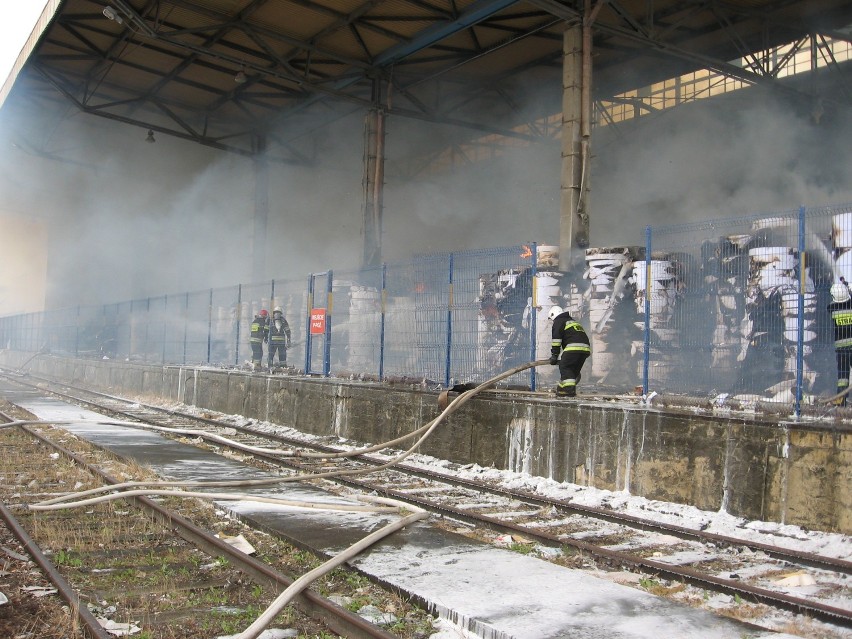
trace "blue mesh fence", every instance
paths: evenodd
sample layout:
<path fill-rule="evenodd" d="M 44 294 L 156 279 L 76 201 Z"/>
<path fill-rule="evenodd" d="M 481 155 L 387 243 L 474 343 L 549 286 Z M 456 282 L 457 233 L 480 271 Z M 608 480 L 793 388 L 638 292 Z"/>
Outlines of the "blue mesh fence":
<path fill-rule="evenodd" d="M 240 335 L 239 331 L 241 315 L 239 304 L 241 297 L 241 287 L 236 286 L 213 289 L 210 293 L 210 313 L 208 317 L 209 325 L 209 341 L 208 345 L 209 353 L 208 364 L 237 365 L 239 356 L 247 356 L 246 352 L 239 353 L 237 348 Z M 248 325 L 244 324 L 243 331 L 248 330 Z"/>
<path fill-rule="evenodd" d="M 415 358 L 406 360 L 411 368 L 407 372 L 409 376 L 422 378 L 433 384 L 443 382 L 447 376 L 448 336 L 450 329 L 450 289 L 452 266 L 452 254 L 439 254 L 415 257 L 412 264 L 413 287 L 409 289 L 413 303 L 411 310 L 408 329 L 401 335 L 402 341 L 401 347 L 411 349 Z"/>
<path fill-rule="evenodd" d="M 415 296 L 425 296 L 426 284 L 418 278 L 418 273 L 423 274 L 426 269 L 416 268 L 414 262 L 387 265 L 385 275 L 385 300 L 383 305 L 384 323 L 383 337 L 384 349 L 384 375 L 389 378 L 436 378 L 440 374 L 439 355 L 433 361 L 423 358 L 422 344 L 425 339 L 417 333 L 417 325 Z M 445 263 L 446 258 L 442 256 L 434 261 L 438 264 Z M 437 278 L 443 275 L 440 270 L 434 269 Z M 420 325 L 425 328 L 425 322 L 421 321 Z M 417 258 L 417 263 L 422 262 L 422 258 Z"/>
<path fill-rule="evenodd" d="M 272 297 L 271 310 L 280 307 L 287 326 L 290 330 L 290 346 L 283 354 L 286 359 L 286 366 L 294 368 L 300 368 L 304 366 L 304 361 L 306 334 L 305 333 L 308 303 L 307 291 L 303 280 L 272 280 Z M 280 362 L 280 352 L 275 361 L 277 366 Z"/>
<path fill-rule="evenodd" d="M 583 372 L 582 386 L 619 392 L 641 389 L 703 397 L 739 395 L 797 405 L 802 397 L 833 392 L 836 380 L 832 326 L 826 310 L 831 282 L 852 279 L 852 207 L 846 205 L 781 212 L 651 229 L 631 246 L 590 248 L 568 273 L 558 271 L 556 248 L 528 245 L 416 256 L 409 261 L 360 270 L 317 273 L 300 280 L 275 280 L 93 307 L 76 307 L 0 318 L 2 346 L 32 352 L 42 350 L 84 357 L 111 357 L 154 363 L 244 367 L 253 358 L 249 338 L 251 320 L 259 310 L 281 307 L 292 334 L 285 364 L 309 374 L 371 379 L 419 381 L 431 387 L 479 382 L 526 361 L 548 357 L 550 337 L 546 314 L 553 303 L 565 307 L 585 326 L 591 337 L 593 355 Z M 525 387 L 543 387 L 555 381 L 556 367 L 540 367 L 503 383 Z"/>
<path fill-rule="evenodd" d="M 479 383 L 503 371 L 533 359 L 533 337 L 532 304 L 535 269 L 532 248 L 524 245 L 506 248 L 472 251 L 458 254 L 453 261 L 453 294 L 451 320 L 450 373 L 453 379 L 465 383 Z M 527 373 L 522 379 L 510 379 L 507 383 L 530 385 L 530 379 Z"/>
<path fill-rule="evenodd" d="M 332 284 L 333 304 L 333 322 L 331 328 L 330 351 L 330 373 L 335 376 L 379 379 L 382 375 L 382 316 L 383 268 L 379 267 L 349 272 L 334 271 Z"/>
<path fill-rule="evenodd" d="M 184 339 L 181 362 L 183 364 L 197 364 L 208 363 L 208 348 L 211 319 L 210 291 L 197 291 L 184 295 Z"/>
<path fill-rule="evenodd" d="M 826 309 L 831 283 L 850 269 L 846 259 L 848 236 L 852 231 L 852 216 L 847 207 L 805 209 L 651 230 L 651 261 L 637 260 L 630 281 L 634 288 L 638 322 L 649 335 L 647 351 L 634 339 L 637 366 L 646 370 L 649 387 L 703 396 L 737 395 L 784 403 L 797 403 L 803 395 L 821 394 L 833 389 L 835 381 L 833 333 Z M 650 304 L 646 323 L 642 307 L 647 291 Z"/>

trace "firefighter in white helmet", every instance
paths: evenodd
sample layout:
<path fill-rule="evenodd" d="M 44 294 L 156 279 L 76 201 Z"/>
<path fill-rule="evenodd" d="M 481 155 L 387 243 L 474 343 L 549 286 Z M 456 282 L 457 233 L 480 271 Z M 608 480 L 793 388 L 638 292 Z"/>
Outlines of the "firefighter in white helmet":
<path fill-rule="evenodd" d="M 279 306 L 274 308 L 271 322 L 268 330 L 269 336 L 268 365 L 271 370 L 276 353 L 278 353 L 279 365 L 286 366 L 287 362 L 287 357 L 286 352 L 291 343 L 291 331 L 288 323 L 283 314 L 283 309 Z"/>
<path fill-rule="evenodd" d="M 850 367 L 852 367 L 852 297 L 845 279 L 841 277 L 839 282 L 832 284 L 830 291 L 833 300 L 828 306 L 828 311 L 834 330 L 834 345 L 836 354 L 837 370 L 837 394 L 848 392 L 850 380 Z M 847 402 L 847 395 L 845 394 L 835 402 L 841 406 L 845 406 Z"/>
<path fill-rule="evenodd" d="M 560 378 L 556 391 L 556 396 L 567 397 L 575 397 L 577 385 L 581 377 L 581 370 L 586 360 L 591 355 L 590 342 L 588 336 L 582 326 L 571 318 L 570 314 L 557 305 L 550 309 L 547 317 L 552 323 L 552 336 L 550 364 L 559 366 Z"/>

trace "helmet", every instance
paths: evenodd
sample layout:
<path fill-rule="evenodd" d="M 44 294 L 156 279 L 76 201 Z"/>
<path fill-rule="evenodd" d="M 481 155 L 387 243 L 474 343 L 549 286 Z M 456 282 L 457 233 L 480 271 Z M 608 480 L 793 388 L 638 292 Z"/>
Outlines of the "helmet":
<path fill-rule="evenodd" d="M 845 302 L 850 299 L 850 293 L 847 287 L 840 283 L 836 283 L 831 286 L 830 292 L 834 302 L 839 303 Z"/>
<path fill-rule="evenodd" d="M 268 312 L 266 309 L 262 309 L 259 313 L 258 315 L 261 317 L 266 317 L 268 316 Z"/>
<path fill-rule="evenodd" d="M 273 313 L 279 313 L 283 314 L 283 310 L 282 307 L 278 306 L 276 308 L 275 306 Z"/>
<path fill-rule="evenodd" d="M 563 313 L 563 309 L 558 306 L 553 306 L 548 313 L 547 318 L 549 320 L 553 320 L 559 315 Z"/>

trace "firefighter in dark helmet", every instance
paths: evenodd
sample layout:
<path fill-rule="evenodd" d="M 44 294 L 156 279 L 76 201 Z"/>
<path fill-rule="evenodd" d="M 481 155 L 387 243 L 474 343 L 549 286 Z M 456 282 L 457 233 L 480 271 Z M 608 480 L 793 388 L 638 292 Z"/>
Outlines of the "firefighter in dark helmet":
<path fill-rule="evenodd" d="M 269 325 L 269 340 L 268 363 L 270 370 L 272 366 L 277 351 L 280 366 L 286 366 L 287 362 L 287 357 L 286 353 L 291 343 L 291 333 L 289 325 L 283 314 L 283 309 L 279 306 L 274 309 L 271 321 Z"/>
<path fill-rule="evenodd" d="M 840 282 L 833 284 L 830 290 L 832 301 L 828 306 L 828 310 L 834 330 L 834 345 L 836 354 L 837 372 L 837 394 L 848 391 L 850 382 L 850 367 L 852 367 L 852 296 L 845 282 L 842 277 Z M 848 395 L 844 394 L 835 401 L 837 405 L 846 406 Z"/>
<path fill-rule="evenodd" d="M 268 310 L 262 309 L 255 315 L 250 328 L 250 344 L 252 351 L 252 369 L 257 370 L 262 365 L 263 357 L 263 343 L 268 342 L 269 328 Z"/>
<path fill-rule="evenodd" d="M 591 354 L 589 338 L 581 325 L 572 319 L 569 313 L 558 306 L 554 306 L 550 310 L 547 317 L 552 323 L 552 336 L 550 364 L 559 366 L 560 378 L 556 391 L 556 396 L 569 397 L 575 397 L 577 385 L 581 377 L 581 370 L 586 360 Z"/>

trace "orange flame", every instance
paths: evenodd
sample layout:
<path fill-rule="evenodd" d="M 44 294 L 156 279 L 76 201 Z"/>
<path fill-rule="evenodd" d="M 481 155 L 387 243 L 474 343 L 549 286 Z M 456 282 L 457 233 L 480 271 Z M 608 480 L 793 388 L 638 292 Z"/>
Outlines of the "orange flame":
<path fill-rule="evenodd" d="M 524 249 L 522 253 L 520 255 L 521 258 L 528 258 L 532 256 L 532 252 L 529 246 L 523 244 L 522 248 Z"/>

